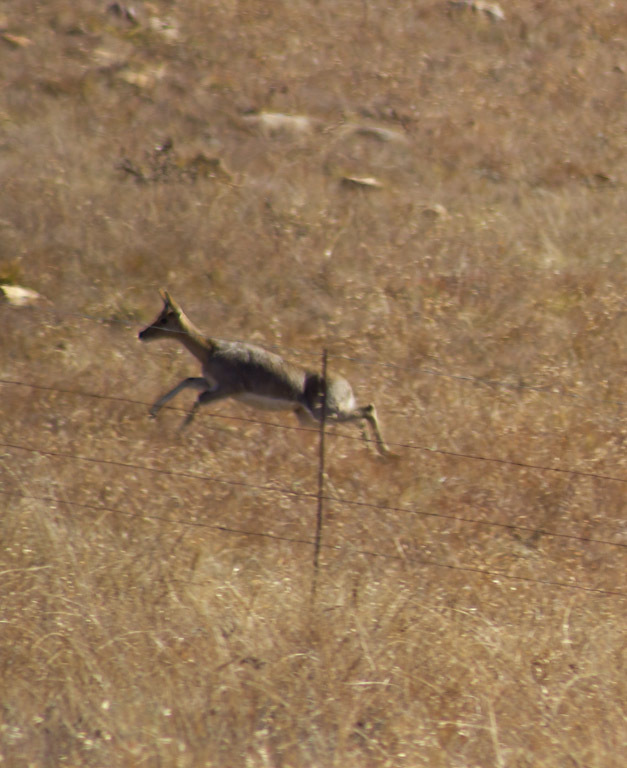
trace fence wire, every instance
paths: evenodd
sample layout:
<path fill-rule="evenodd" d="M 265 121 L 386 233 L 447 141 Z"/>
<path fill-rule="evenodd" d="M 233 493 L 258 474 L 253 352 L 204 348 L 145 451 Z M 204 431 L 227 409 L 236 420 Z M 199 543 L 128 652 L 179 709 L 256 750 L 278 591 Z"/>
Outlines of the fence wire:
<path fill-rule="evenodd" d="M 564 474 L 603 481 L 627 484 L 627 478 L 589 471 L 545 465 L 535 463 L 449 450 L 432 446 L 420 445 L 413 443 L 388 441 L 388 445 L 397 448 L 440 455 L 463 460 L 485 462 L 497 465 L 509 466 L 527 470 Z M 88 392 L 8 379 L 0 379 L 0 384 L 28 387 L 44 391 L 51 391 L 69 395 L 92 398 L 142 406 L 148 409 L 151 404 L 144 401 L 119 396 Z M 317 434 L 317 429 L 294 425 L 285 425 L 252 418 L 211 413 L 211 418 L 217 418 L 245 422 L 283 430 L 301 431 Z M 354 441 L 364 441 L 374 445 L 373 439 L 359 437 L 334 430 L 326 433 L 331 436 Z M 183 409 L 172 406 L 164 406 L 165 409 L 183 412 Z"/>
<path fill-rule="evenodd" d="M 314 552 L 313 596 L 318 575 L 318 558 L 321 550 L 326 550 L 478 574 L 489 578 L 530 583 L 623 598 L 627 597 L 626 592 L 591 587 L 574 583 L 520 576 L 469 565 L 457 565 L 425 558 L 409 553 L 391 554 L 344 545 L 325 544 L 322 540 L 324 502 L 383 512 L 411 514 L 461 523 L 495 527 L 507 530 L 626 549 L 627 544 L 603 539 L 463 516 L 391 506 L 326 494 L 324 490 L 324 447 L 325 423 L 321 424 L 317 493 L 308 493 L 285 487 L 255 483 L 220 476 L 181 471 L 92 456 L 84 456 L 64 451 L 14 443 L 5 435 L 0 435 L 0 447 L 10 451 L 19 451 L 72 461 L 114 466 L 126 470 L 145 471 L 193 480 L 251 489 L 261 493 L 273 493 L 310 501 L 317 500 L 318 510 L 314 539 L 290 537 L 183 519 L 135 513 L 112 507 L 89 504 L 47 496 L 37 496 L 0 488 L 0 495 L 27 499 L 166 523 L 207 528 L 223 533 L 258 537 L 312 547 Z M 621 400 L 592 398 L 562 391 L 555 385 L 514 384 L 471 376 L 442 372 L 419 366 L 406 366 L 339 355 L 327 355 L 331 359 L 345 360 L 362 365 L 436 376 L 471 384 L 554 395 L 584 402 L 595 402 L 603 405 L 622 406 L 627 404 Z M 627 479 L 606 474 L 460 452 L 412 443 L 390 442 L 390 446 L 408 451 L 421 451 L 466 461 L 480 461 L 511 468 L 540 472 L 558 473 L 610 483 L 627 483 Z M 7 378 L 0 380 L 0 384 L 53 392 L 78 398 L 93 398 L 148 408 L 150 403 L 121 396 L 76 390 Z M 283 425 L 251 418 L 212 414 L 212 418 L 228 419 L 252 423 L 278 429 L 314 432 L 319 430 L 300 426 Z M 78 318 L 109 325 L 116 323 L 129 327 L 140 328 L 139 324 L 62 311 L 48 307 L 43 310 L 57 315 Z M 328 436 L 356 440 L 360 438 L 333 430 Z M 290 349 L 289 354 L 311 356 L 307 351 Z M 323 381 L 326 377 L 327 351 L 323 355 Z"/>
<path fill-rule="evenodd" d="M 343 545 L 326 544 L 321 541 L 319 549 L 345 554 L 356 555 L 424 566 L 476 574 L 493 579 L 527 583 L 595 594 L 608 597 L 627 598 L 627 592 L 591 587 L 575 583 L 513 575 L 503 571 L 492 570 L 474 566 L 462 566 L 409 554 L 392 554 Z M 274 540 L 316 548 L 316 539 L 298 538 L 248 530 L 197 521 L 192 521 L 151 514 L 129 512 L 115 507 L 103 506 L 44 496 L 40 496 L 0 490 L 0 494 L 8 496 L 85 509 L 101 513 L 116 514 L 148 521 L 156 520 L 163 523 L 211 529 L 223 533 Z"/>
<path fill-rule="evenodd" d="M 94 464 L 107 465 L 129 470 L 142 471 L 191 480 L 246 488 L 265 493 L 273 493 L 312 502 L 320 499 L 320 493 L 299 491 L 294 489 L 248 482 L 220 476 L 182 471 L 90 456 L 82 456 L 62 451 L 46 449 L 6 442 L 0 442 L 0 448 Z M 322 500 L 333 504 L 372 510 L 378 512 L 390 512 L 417 515 L 422 517 L 442 519 L 451 522 L 499 528 L 514 531 L 613 547 L 627 550 L 627 544 L 608 540 L 551 531 L 546 529 L 499 522 L 404 507 L 391 506 L 326 494 L 322 494 Z"/>

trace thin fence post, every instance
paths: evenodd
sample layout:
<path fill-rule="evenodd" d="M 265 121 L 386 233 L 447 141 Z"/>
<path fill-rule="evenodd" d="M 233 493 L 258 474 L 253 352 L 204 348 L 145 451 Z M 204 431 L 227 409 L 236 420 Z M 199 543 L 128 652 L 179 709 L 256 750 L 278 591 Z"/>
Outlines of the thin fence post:
<path fill-rule="evenodd" d="M 322 407 L 319 431 L 319 450 L 318 473 L 317 509 L 315 539 L 313 563 L 312 600 L 315 599 L 319 570 L 319 557 L 321 545 L 322 528 L 323 520 L 323 512 L 325 461 L 325 431 L 327 411 L 327 351 L 324 347 L 322 354 L 322 389 L 321 393 L 322 399 Z"/>

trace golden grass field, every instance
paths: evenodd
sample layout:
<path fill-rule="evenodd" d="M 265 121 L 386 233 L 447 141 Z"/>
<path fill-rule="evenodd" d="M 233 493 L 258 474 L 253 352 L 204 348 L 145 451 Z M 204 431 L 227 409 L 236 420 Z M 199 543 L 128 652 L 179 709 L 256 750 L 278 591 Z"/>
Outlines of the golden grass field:
<path fill-rule="evenodd" d="M 0 304 L 0 444 L 0 764 L 12 767 L 351 768 L 609 768 L 623 766 L 627 744 L 625 580 L 627 257 L 627 7 L 620 2 L 502 1 L 503 19 L 442 0 L 345 0 L 134 2 L 131 13 L 94 0 L 10 0 L 0 5 L 0 282 L 36 289 L 45 299 L 31 307 Z M 319 436 L 285 413 L 264 413 L 227 401 L 206 409 L 185 433 L 177 429 L 195 394 L 183 395 L 151 422 L 149 404 L 184 377 L 200 375 L 196 361 L 175 344 L 140 345 L 136 333 L 159 312 L 165 286 L 206 334 L 263 344 L 305 366 L 318 370 L 326 348 L 330 369 L 350 378 L 360 402 L 374 401 L 398 460 L 381 460 L 350 425 L 327 428 L 322 538 L 316 593 L 312 598 Z"/>

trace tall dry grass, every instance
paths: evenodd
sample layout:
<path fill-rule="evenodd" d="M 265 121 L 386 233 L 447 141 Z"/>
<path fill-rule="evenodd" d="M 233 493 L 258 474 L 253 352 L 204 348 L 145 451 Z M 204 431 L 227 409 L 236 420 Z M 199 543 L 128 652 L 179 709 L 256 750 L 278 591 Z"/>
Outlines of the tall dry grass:
<path fill-rule="evenodd" d="M 626 12 L 619 3 L 511 2 L 503 22 L 442 2 L 241 2 L 135 3 L 136 23 L 107 12 L 105 3 L 25 0 L 0 5 L 0 279 L 34 288 L 50 301 L 33 308 L 0 307 L 2 549 L 0 757 L 9 766 L 529 766 L 618 767 L 625 745 L 625 599 L 584 589 L 625 592 L 625 140 Z M 381 463 L 347 430 L 328 436 L 323 544 L 315 601 L 311 600 L 318 436 L 295 429 L 290 417 L 261 415 L 227 403 L 203 414 L 186 434 L 177 433 L 186 397 L 151 423 L 147 404 L 197 367 L 181 349 L 139 346 L 136 331 L 156 313 L 163 284 L 207 333 L 266 344 L 309 367 L 318 367 L 323 347 L 365 401 L 374 400 L 401 460 Z M 258 122 L 259 112 L 309 118 L 276 130 Z M 346 177 L 373 177 L 378 189 L 346 183 Z"/>

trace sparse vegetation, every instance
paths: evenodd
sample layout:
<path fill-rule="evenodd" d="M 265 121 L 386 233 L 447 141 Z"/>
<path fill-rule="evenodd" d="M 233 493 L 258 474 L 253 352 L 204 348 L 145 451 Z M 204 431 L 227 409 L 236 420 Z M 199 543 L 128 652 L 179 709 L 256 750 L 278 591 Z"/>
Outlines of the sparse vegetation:
<path fill-rule="evenodd" d="M 20 308 L 0 303 L 2 404 L 0 670 L 0 757 L 6 766 L 400 767 L 619 768 L 626 741 L 625 599 L 573 587 L 624 593 L 625 530 L 626 146 L 627 8 L 621 3 L 522 0 L 500 6 L 506 18 L 442 0 L 306 2 L 200 0 L 136 2 L 129 13 L 96 0 L 0 3 L 0 280 L 36 289 L 52 303 Z M 325 346 L 332 366 L 356 384 L 358 399 L 376 402 L 386 434 L 402 457 L 396 462 L 377 461 L 354 436 L 329 435 L 328 491 L 316 601 L 311 600 L 318 439 L 281 414 L 256 424 L 259 415 L 233 403 L 204 412 L 186 435 L 177 434 L 180 412 L 150 422 L 147 409 L 168 382 L 194 373 L 194 362 L 171 347 L 143 349 L 136 332 L 158 310 L 158 287 L 169 287 L 209 334 L 263 344 L 316 369 Z"/>

